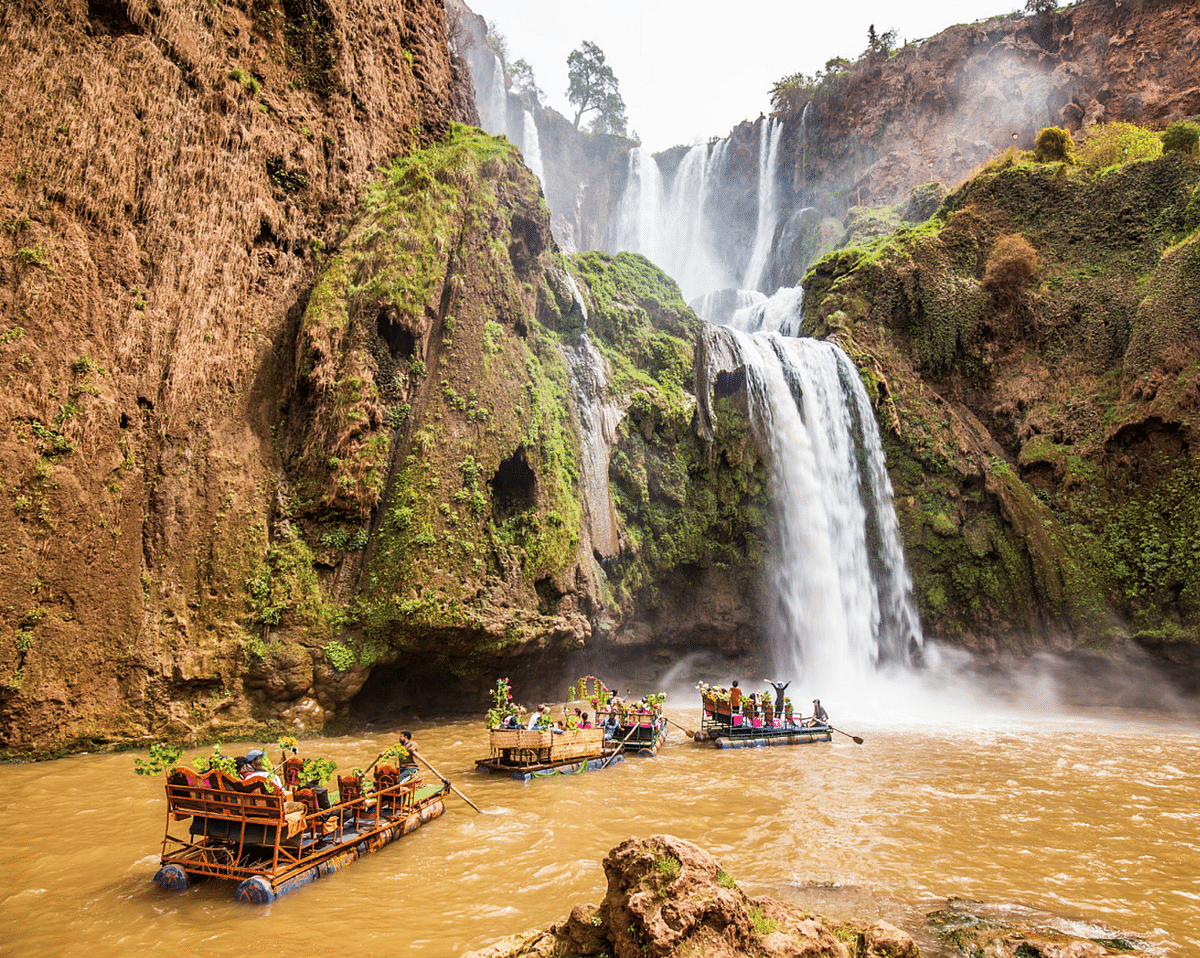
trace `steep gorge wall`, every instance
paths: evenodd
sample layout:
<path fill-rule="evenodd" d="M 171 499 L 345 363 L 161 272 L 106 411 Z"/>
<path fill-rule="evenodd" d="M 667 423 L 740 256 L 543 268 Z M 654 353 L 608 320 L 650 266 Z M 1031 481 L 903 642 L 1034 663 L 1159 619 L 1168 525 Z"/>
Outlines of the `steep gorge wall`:
<path fill-rule="evenodd" d="M 817 263 L 805 278 L 805 333 L 836 338 L 859 362 L 878 402 L 901 519 L 923 617 L 932 632 L 981 650 L 1057 647 L 1120 648 L 1126 635 L 1170 667 L 1186 690 L 1196 692 L 1195 664 L 1200 658 L 1200 584 L 1197 431 L 1200 402 L 1200 268 L 1200 166 L 1194 157 L 1177 153 L 1096 172 L 1028 161 L 984 172 L 953 193 L 932 220 L 870 244 L 848 248 Z"/>
<path fill-rule="evenodd" d="M 3 16 L 4 51 L 0 259 L 0 357 L 10 377 L 0 467 L 4 480 L 4 605 L 0 638 L 0 750 L 9 755 L 143 739 L 237 737 L 277 727 L 309 729 L 409 703 L 471 706 L 498 668 L 546 684 L 555 662 L 600 634 L 615 641 L 667 582 L 680 604 L 664 641 L 690 644 L 706 610 L 723 605 L 726 626 L 710 642 L 744 644 L 753 608 L 739 601 L 761 556 L 763 465 L 750 450 L 702 444 L 693 425 L 692 346 L 699 324 L 667 277 L 638 256 L 562 258 L 538 184 L 510 145 L 451 122 L 477 119 L 465 69 L 449 52 L 438 2 L 304 4 L 256 0 L 218 4 L 74 4 L 44 23 L 36 4 L 9 6 Z M 619 476 L 605 506 L 616 525 L 610 542 L 599 544 L 582 490 L 582 429 L 574 361 L 589 352 L 604 386 L 595 398 L 613 411 L 603 442 Z"/>
<path fill-rule="evenodd" d="M 919 184 L 941 182 L 953 188 L 992 157 L 1010 147 L 1030 149 L 1038 129 L 1057 124 L 1077 133 L 1098 122 L 1127 121 L 1160 130 L 1173 120 L 1200 114 L 1200 14 L 1189 0 L 1084 0 L 1049 14 L 1029 16 L 1014 14 L 956 26 L 891 53 L 872 53 L 820 86 L 802 123 L 807 97 L 799 97 L 783 113 L 787 127 L 783 144 L 790 187 L 797 207 L 816 202 L 838 217 L 850 206 L 899 203 Z"/>
<path fill-rule="evenodd" d="M 173 735 L 253 724 L 241 684 L 245 582 L 266 552 L 280 460 L 273 434 L 287 386 L 299 304 L 378 162 L 443 137 L 453 116 L 474 115 L 469 93 L 446 48 L 441 6 L 436 0 L 206 3 L 103 0 L 46 5 L 18 0 L 0 12 L 0 297 L 0 359 L 7 373 L 0 466 L 3 477 L 0 743 L 13 750 L 145 735 Z"/>

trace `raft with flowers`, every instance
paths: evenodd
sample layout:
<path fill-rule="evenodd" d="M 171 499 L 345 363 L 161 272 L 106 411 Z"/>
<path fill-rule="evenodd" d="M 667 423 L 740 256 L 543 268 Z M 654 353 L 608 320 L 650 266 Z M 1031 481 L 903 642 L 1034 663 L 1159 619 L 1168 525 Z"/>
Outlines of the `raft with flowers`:
<path fill-rule="evenodd" d="M 162 888 L 181 891 L 199 879 L 212 878 L 236 881 L 235 901 L 265 905 L 285 893 L 340 870 L 444 814 L 448 783 L 427 785 L 417 776 L 402 779 L 400 768 L 385 763 L 375 767 L 372 781 L 364 784 L 364 772 L 340 777 L 338 800 L 323 808 L 311 786 L 282 790 L 269 781 L 245 782 L 219 765 L 196 768 L 181 765 L 171 769 L 166 784 L 167 822 L 159 871 L 152 880 Z M 303 777 L 290 775 L 299 760 L 286 759 L 281 770 L 284 781 L 300 785 Z"/>
<path fill-rule="evenodd" d="M 707 739 L 713 742 L 714 747 L 725 749 L 785 745 L 799 745 L 832 741 L 832 728 L 826 724 L 795 717 L 789 703 L 777 718 L 768 696 L 766 701 L 742 699 L 735 703 L 727 690 L 716 686 L 701 686 L 702 708 L 702 728 L 697 740 Z"/>
<path fill-rule="evenodd" d="M 581 773 L 611 767 L 624 759 L 623 748 L 606 735 L 603 728 L 582 723 L 579 717 L 564 708 L 563 719 L 555 721 L 549 713 L 540 711 L 529 718 L 530 729 L 518 724 L 524 711 L 514 702 L 508 679 L 498 679 L 492 694 L 492 705 L 487 714 L 490 755 L 475 762 L 477 770 L 487 773 L 501 773 L 522 781 L 554 775 Z M 575 701 L 576 685 L 570 691 L 571 701 Z"/>

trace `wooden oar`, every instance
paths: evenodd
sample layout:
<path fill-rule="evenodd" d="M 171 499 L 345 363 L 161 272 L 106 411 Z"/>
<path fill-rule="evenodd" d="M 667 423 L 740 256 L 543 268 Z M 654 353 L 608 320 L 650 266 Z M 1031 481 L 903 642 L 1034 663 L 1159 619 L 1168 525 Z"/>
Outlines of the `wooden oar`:
<path fill-rule="evenodd" d="M 418 752 L 410 749 L 410 754 L 424 764 L 432 772 L 436 775 L 456 794 L 478 813 L 482 814 L 482 811 L 452 784 Z"/>
<path fill-rule="evenodd" d="M 369 773 L 385 754 L 386 754 L 391 750 L 391 746 L 378 754 L 376 759 L 371 762 L 363 772 L 364 778 L 368 772 Z"/>
<path fill-rule="evenodd" d="M 626 744 L 639 726 L 635 723 L 619 745 L 601 766 L 601 770 L 607 767 L 612 762 L 615 757 L 623 751 Z"/>
<path fill-rule="evenodd" d="M 864 742 L 863 738 L 856 735 L 852 735 L 834 727 L 829 724 L 829 728 L 852 739 L 857 745 L 862 745 Z"/>
<path fill-rule="evenodd" d="M 696 733 L 689 729 L 672 720 L 668 717 L 665 717 L 667 721 L 686 733 L 689 738 L 695 739 Z"/>

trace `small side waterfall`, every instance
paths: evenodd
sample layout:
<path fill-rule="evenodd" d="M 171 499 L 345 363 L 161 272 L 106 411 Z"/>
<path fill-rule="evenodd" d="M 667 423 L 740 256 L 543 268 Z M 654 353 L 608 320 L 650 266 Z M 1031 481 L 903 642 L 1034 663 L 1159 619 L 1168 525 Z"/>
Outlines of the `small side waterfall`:
<path fill-rule="evenodd" d="M 572 390 L 572 413 L 577 419 L 582 445 L 581 470 L 581 484 L 584 512 L 594 554 L 603 559 L 611 558 L 619 552 L 619 525 L 611 495 L 608 475 L 611 450 L 623 412 L 620 407 L 608 402 L 608 375 L 605 361 L 586 333 L 582 332 L 571 347 L 562 347 L 568 365 Z"/>
<path fill-rule="evenodd" d="M 667 186 L 653 156 L 638 147 L 630 152 L 627 183 L 620 205 L 610 245 L 614 251 L 626 250 L 643 254 L 675 279 L 687 299 L 734 284 L 726 262 L 714 249 L 715 232 L 708 220 L 707 207 L 714 183 L 718 181 L 723 167 L 728 140 L 721 140 L 713 144 L 699 144 L 688 149 Z"/>
<path fill-rule="evenodd" d="M 809 688 L 840 686 L 870 673 L 881 660 L 907 662 L 912 646 L 922 642 L 878 432 L 870 403 L 853 362 L 834 344 L 763 333 L 749 334 L 729 328 L 709 327 L 704 334 L 705 378 L 701 400 L 708 423 L 712 424 L 709 397 L 718 372 L 744 373 L 751 420 L 763 446 L 768 451 L 775 509 L 772 520 L 772 552 L 767 571 L 767 623 L 777 675 L 801 679 Z"/>
<path fill-rule="evenodd" d="M 805 196 L 807 189 L 807 172 L 808 138 L 808 121 L 812 100 L 805 104 L 801 114 L 800 127 L 797 141 L 800 154 L 800 175 L 799 186 L 801 198 Z"/>
<path fill-rule="evenodd" d="M 522 132 L 520 140 L 520 148 L 526 164 L 540 182 L 544 182 L 544 170 L 537 127 L 533 116 L 530 110 L 524 109 L 522 115 Z"/>
<path fill-rule="evenodd" d="M 756 233 L 750 259 L 741 286 L 746 289 L 759 290 L 763 281 L 772 249 L 778 213 L 778 149 L 784 123 L 773 118 L 761 124 L 758 172 Z"/>
<path fill-rule="evenodd" d="M 481 126 L 487 132 L 493 135 L 508 135 L 508 97 L 505 84 L 504 69 L 500 59 L 488 49 L 473 58 L 472 68 L 476 85 L 476 105 L 480 115 Z"/>
<path fill-rule="evenodd" d="M 663 180 L 658 165 L 649 151 L 636 147 L 629 152 L 626 185 L 616 219 L 616 234 L 614 241 L 616 249 L 641 253 L 657 263 L 664 198 Z"/>

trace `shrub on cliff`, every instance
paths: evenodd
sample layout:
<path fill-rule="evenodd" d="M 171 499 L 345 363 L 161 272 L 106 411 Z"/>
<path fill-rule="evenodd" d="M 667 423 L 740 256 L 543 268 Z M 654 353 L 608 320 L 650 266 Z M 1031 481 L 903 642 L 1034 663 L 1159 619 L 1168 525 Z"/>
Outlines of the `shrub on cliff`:
<path fill-rule="evenodd" d="M 1035 140 L 1034 149 L 1035 160 L 1042 163 L 1055 162 L 1073 163 L 1074 143 L 1070 132 L 1060 127 L 1047 127 L 1040 130 Z"/>
<path fill-rule="evenodd" d="M 1095 171 L 1126 162 L 1155 159 L 1163 153 L 1163 140 L 1154 132 L 1131 123 L 1115 122 L 1094 125 L 1088 132 L 1086 137 L 1078 147 L 1076 157 L 1079 164 L 1090 171 Z"/>
<path fill-rule="evenodd" d="M 1000 303 L 1011 303 L 1025 286 L 1033 280 L 1038 270 L 1038 257 L 1035 249 L 1025 237 L 1019 234 L 1003 234 L 996 240 L 988 259 L 981 284 L 991 291 Z"/>
<path fill-rule="evenodd" d="M 1200 146 L 1200 124 L 1179 120 L 1171 123 L 1163 133 L 1162 142 L 1164 152 L 1179 152 L 1195 154 Z"/>

